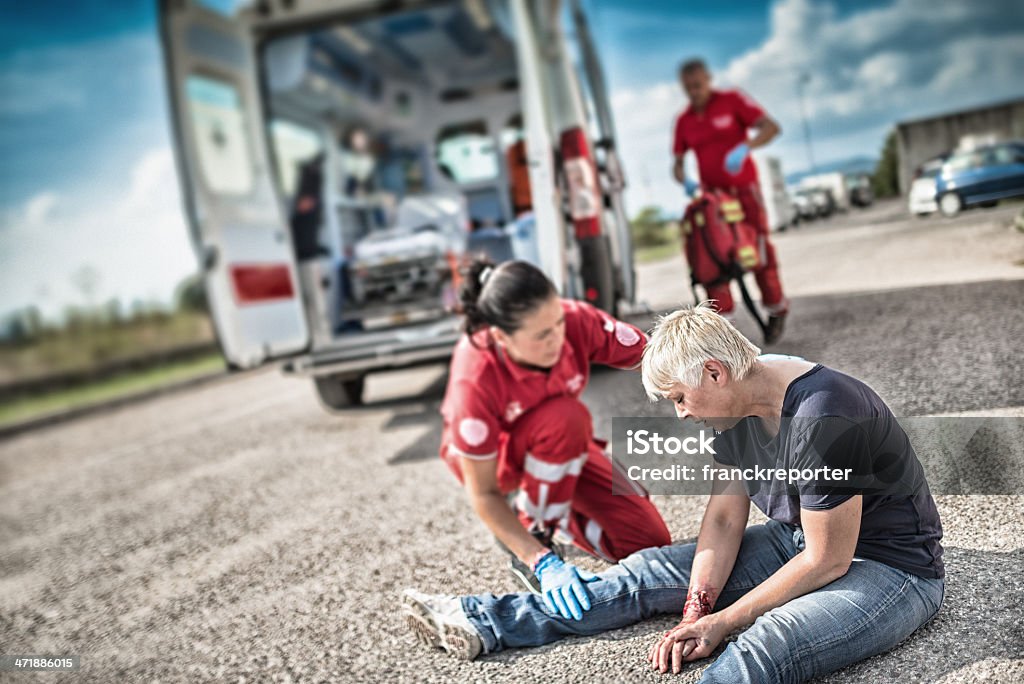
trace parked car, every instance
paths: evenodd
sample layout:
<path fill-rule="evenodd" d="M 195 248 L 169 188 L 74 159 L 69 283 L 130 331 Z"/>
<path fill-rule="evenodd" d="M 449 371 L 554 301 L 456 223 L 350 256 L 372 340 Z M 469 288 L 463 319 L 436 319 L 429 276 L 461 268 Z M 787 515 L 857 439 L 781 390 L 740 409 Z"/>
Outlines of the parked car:
<path fill-rule="evenodd" d="M 923 216 L 933 213 L 939 209 L 936 199 L 936 179 L 949 155 L 942 155 L 923 162 L 916 170 L 910 188 L 908 196 L 908 206 L 910 213 L 919 216 Z"/>
<path fill-rule="evenodd" d="M 811 198 L 809 191 L 797 191 L 790 195 L 794 207 L 799 221 L 814 220 L 817 216 L 817 211 Z"/>
<path fill-rule="evenodd" d="M 870 206 L 874 200 L 874 195 L 870 178 L 866 173 L 845 175 L 847 190 L 852 205 L 858 207 L 862 208 Z"/>
<path fill-rule="evenodd" d="M 953 154 L 943 165 L 936 179 L 936 196 L 939 208 L 945 216 L 954 216 L 965 208 L 981 205 L 991 205 L 1000 200 L 1024 195 L 1024 142 L 1010 142 L 979 147 L 973 150 Z"/>
<path fill-rule="evenodd" d="M 829 215 L 837 211 L 845 212 L 851 207 L 851 201 L 845 176 L 839 172 L 829 172 L 806 177 L 800 181 L 799 186 L 802 189 L 819 190 L 827 193 L 830 208 L 825 215 Z"/>
<path fill-rule="evenodd" d="M 824 218 L 830 216 L 835 212 L 837 208 L 835 200 L 830 190 L 817 187 L 804 187 L 797 191 L 795 197 L 801 200 L 809 203 L 809 218 Z"/>

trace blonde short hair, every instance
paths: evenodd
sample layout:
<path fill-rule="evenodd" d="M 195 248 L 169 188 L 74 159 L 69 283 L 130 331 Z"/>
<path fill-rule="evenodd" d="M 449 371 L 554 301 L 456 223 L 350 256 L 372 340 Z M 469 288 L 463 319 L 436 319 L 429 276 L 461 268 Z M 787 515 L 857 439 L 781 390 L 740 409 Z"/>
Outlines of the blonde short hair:
<path fill-rule="evenodd" d="M 660 317 L 651 333 L 643 354 L 642 367 L 642 381 L 648 396 L 655 401 L 662 398 L 677 382 L 692 388 L 700 384 L 703 366 L 709 360 L 714 359 L 725 365 L 735 379 L 743 379 L 751 369 L 761 350 L 750 341 L 706 302 L 693 307 L 688 307 Z"/>

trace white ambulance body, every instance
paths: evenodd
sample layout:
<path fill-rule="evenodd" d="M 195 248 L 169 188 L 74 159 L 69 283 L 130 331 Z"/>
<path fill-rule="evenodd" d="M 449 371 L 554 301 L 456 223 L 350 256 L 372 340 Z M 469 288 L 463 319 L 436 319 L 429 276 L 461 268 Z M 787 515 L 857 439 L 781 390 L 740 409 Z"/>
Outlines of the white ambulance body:
<path fill-rule="evenodd" d="M 182 195 L 221 348 L 231 368 L 249 368 L 276 361 L 288 372 L 313 378 L 324 407 L 335 410 L 359 402 L 367 373 L 446 359 L 459 335 L 459 320 L 452 312 L 459 264 L 481 246 L 502 257 L 534 260 L 567 297 L 584 298 L 609 311 L 635 300 L 632 246 L 622 198 L 624 183 L 601 65 L 578 0 L 267 0 L 224 11 L 186 0 L 160 2 L 161 27 Z M 316 254 L 297 260 L 291 220 L 305 172 L 321 172 Z M 526 145 L 518 179 L 528 178 L 526 211 L 516 205 L 511 150 L 519 139 Z M 341 136 L 358 127 L 372 139 L 373 161 L 340 147 Z M 369 180 L 372 191 L 352 194 L 353 181 Z"/>

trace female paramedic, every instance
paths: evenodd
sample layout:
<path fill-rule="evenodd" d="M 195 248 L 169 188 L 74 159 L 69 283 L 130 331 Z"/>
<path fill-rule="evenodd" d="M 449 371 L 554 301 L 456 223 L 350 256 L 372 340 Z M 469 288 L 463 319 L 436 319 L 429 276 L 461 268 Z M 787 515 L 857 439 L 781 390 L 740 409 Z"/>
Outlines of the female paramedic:
<path fill-rule="evenodd" d="M 591 607 L 585 586 L 588 574 L 565 562 L 548 547 L 556 528 L 584 552 L 615 562 L 639 549 L 670 544 L 670 533 L 648 496 L 615 470 L 617 482 L 635 494 L 613 495 L 613 464 L 593 435 L 592 417 L 580 398 L 588 379 L 591 362 L 627 369 L 638 369 L 647 337 L 636 327 L 616 320 L 586 303 L 561 298 L 544 273 L 526 261 L 509 261 L 496 266 L 479 258 L 466 268 L 459 294 L 465 333 L 454 349 L 447 389 L 441 409 L 444 424 L 440 456 L 465 487 L 475 512 L 513 556 L 512 571 L 542 596 L 553 610 L 578 620 Z M 511 505 L 509 493 L 519 489 Z"/>

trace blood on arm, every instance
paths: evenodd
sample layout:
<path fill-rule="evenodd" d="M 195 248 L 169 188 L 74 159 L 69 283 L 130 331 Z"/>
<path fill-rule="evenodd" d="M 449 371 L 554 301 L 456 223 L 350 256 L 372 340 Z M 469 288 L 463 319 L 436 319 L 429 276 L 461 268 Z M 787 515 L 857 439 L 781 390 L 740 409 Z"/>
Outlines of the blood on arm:
<path fill-rule="evenodd" d="M 692 587 L 689 589 L 683 612 L 683 619 L 686 621 L 694 621 L 712 612 L 714 604 L 719 594 L 719 590 L 713 587 L 707 586 L 701 586 L 699 587 Z"/>

